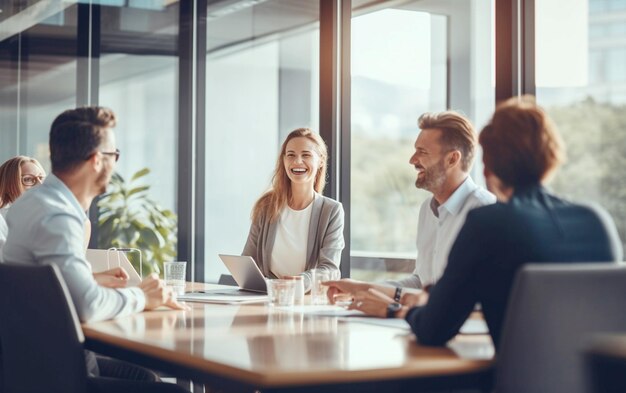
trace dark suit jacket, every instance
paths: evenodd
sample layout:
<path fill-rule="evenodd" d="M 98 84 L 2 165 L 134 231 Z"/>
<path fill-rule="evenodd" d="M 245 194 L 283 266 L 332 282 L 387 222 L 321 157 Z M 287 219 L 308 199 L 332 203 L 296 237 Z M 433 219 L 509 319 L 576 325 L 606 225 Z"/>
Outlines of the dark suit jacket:
<path fill-rule="evenodd" d="M 494 343 L 497 348 L 509 295 L 515 274 L 519 267 L 525 263 L 609 262 L 622 259 L 622 247 L 613 222 L 608 214 L 597 207 L 571 204 L 551 195 L 543 187 L 535 186 L 517 191 L 508 202 L 476 208 L 467 215 L 466 221 L 451 250 L 447 267 L 441 279 L 431 290 L 429 301 L 425 306 L 413 308 L 406 317 L 420 343 L 427 345 L 442 345 L 457 334 L 459 329 L 474 308 L 475 304 L 480 303 Z"/>

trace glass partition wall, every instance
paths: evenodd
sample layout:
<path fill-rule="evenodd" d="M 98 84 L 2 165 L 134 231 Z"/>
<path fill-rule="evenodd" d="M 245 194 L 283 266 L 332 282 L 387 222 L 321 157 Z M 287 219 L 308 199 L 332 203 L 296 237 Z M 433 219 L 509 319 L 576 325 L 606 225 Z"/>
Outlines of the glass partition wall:
<path fill-rule="evenodd" d="M 79 6 L 49 7 L 33 17 L 27 14 L 28 7 L 14 5 L 2 9 L 0 24 L 5 27 L 0 36 L 0 127 L 1 133 L 0 158 L 2 162 L 18 153 L 31 156 L 39 160 L 49 172 L 48 133 L 51 120 L 64 109 L 74 106 L 76 102 L 77 71 L 78 63 L 76 54 L 78 39 L 77 28 Z"/>
<path fill-rule="evenodd" d="M 127 187 L 150 186 L 145 190 L 110 208 L 116 208 L 107 224 L 100 220 L 96 203 L 91 210 L 92 228 L 91 247 L 107 248 L 115 245 L 140 248 L 149 263 L 144 265 L 144 273 L 154 270 L 158 272 L 164 260 L 176 257 L 176 218 L 172 218 L 166 227 L 155 224 L 143 206 L 150 199 L 163 210 L 176 210 L 177 194 L 176 170 L 177 166 L 178 27 L 179 21 L 178 5 L 172 1 L 128 2 L 108 1 L 71 3 L 67 2 L 32 1 L 27 2 L 2 2 L 12 6 L 1 9 L 0 66 L 3 76 L 0 80 L 0 124 L 1 130 L 0 161 L 18 154 L 30 155 L 40 160 L 49 173 L 48 133 L 52 120 L 64 110 L 84 105 L 98 105 L 110 107 L 117 115 L 116 140 L 122 155 L 115 170 L 127 183 Z M 128 185 L 133 175 L 146 167 L 151 172 Z M 117 243 L 111 239 L 124 239 Z"/>
<path fill-rule="evenodd" d="M 331 148 L 328 194 L 344 203 L 347 251 L 342 262 L 344 275 L 373 281 L 406 274 L 414 269 L 417 210 L 428 194 L 414 188 L 414 171 L 408 162 L 417 133 L 417 119 L 424 111 L 461 110 L 481 129 L 491 113 L 497 99 L 533 92 L 560 125 L 569 148 L 570 161 L 552 184 L 557 191 L 580 200 L 600 202 L 612 212 L 623 234 L 626 220 L 620 211 L 620 115 L 623 104 L 623 1 L 611 0 L 573 1 L 566 13 L 553 0 L 254 0 L 169 0 L 60 2 L 33 0 L 0 2 L 0 161 L 20 153 L 35 156 L 49 169 L 47 140 L 50 122 L 62 110 L 79 105 L 106 105 L 118 113 L 117 139 L 122 154 L 117 171 L 127 181 L 143 167 L 151 171 L 133 184 L 151 186 L 143 195 L 174 214 L 170 236 L 162 236 L 143 247 L 170 248 L 160 257 L 190 261 L 189 278 L 215 282 L 224 271 L 216 253 L 241 253 L 248 232 L 252 205 L 268 187 L 280 145 L 288 131 L 305 125 L 319 131 Z M 471 174 L 480 183 L 481 166 L 479 156 Z M 128 235 L 144 238 L 142 231 L 128 229 Z M 99 222 L 99 209 L 92 208 L 92 222 Z M 98 225 L 94 225 L 93 247 L 98 245 Z"/>

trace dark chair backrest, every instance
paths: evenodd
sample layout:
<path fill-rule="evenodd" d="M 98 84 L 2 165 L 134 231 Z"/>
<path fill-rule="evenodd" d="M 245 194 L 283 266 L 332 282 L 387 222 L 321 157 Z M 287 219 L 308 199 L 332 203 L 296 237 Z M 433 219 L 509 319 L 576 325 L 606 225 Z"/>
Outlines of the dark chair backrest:
<path fill-rule="evenodd" d="M 3 362 L 4 391 L 13 393 L 58 392 L 71 393 L 86 392 L 86 367 L 83 347 L 84 337 L 69 292 L 59 271 L 55 265 L 41 266 L 28 266 L 0 263 L 0 334 Z"/>
<path fill-rule="evenodd" d="M 221 285 L 238 286 L 232 275 L 222 274 L 221 274 L 217 283 Z"/>
<path fill-rule="evenodd" d="M 589 264 L 546 264 L 526 265 L 517 275 L 508 306 L 497 360 L 496 379 L 496 393 L 558 392 L 579 393 L 587 391 L 588 385 L 585 375 L 583 356 L 586 340 L 596 333 L 626 332 L 626 265 L 593 263 Z"/>

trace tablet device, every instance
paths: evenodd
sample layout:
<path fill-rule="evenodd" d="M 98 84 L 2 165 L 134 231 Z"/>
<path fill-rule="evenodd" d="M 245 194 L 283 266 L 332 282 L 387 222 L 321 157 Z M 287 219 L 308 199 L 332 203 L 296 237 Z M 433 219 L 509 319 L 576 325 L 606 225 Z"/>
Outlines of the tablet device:
<path fill-rule="evenodd" d="M 232 275 L 235 281 L 242 290 L 265 293 L 267 292 L 265 278 L 252 257 L 248 256 L 218 254 L 218 255 Z"/>

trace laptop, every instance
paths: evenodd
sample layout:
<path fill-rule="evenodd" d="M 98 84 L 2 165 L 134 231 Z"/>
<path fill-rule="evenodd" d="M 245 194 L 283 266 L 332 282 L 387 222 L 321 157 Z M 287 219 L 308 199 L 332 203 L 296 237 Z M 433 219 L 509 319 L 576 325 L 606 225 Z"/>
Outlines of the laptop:
<path fill-rule="evenodd" d="M 265 278 L 252 257 L 235 255 L 218 254 L 218 255 L 232 275 L 240 290 L 261 293 L 267 293 Z"/>

